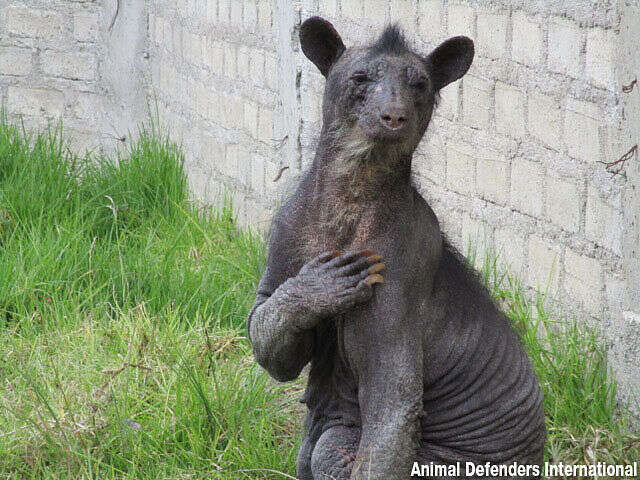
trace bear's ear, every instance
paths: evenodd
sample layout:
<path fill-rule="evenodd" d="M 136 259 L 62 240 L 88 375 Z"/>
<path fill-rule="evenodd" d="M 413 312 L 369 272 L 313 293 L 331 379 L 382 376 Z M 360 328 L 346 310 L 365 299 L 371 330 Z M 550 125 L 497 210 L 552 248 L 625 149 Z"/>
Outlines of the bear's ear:
<path fill-rule="evenodd" d="M 302 50 L 306 57 L 313 62 L 324 76 L 327 76 L 332 66 L 344 52 L 345 47 L 340 36 L 331 23 L 320 17 L 315 16 L 308 19 L 302 23 L 299 33 Z"/>
<path fill-rule="evenodd" d="M 452 82 L 462 77 L 468 70 L 471 65 L 474 55 L 474 45 L 472 40 L 464 36 L 458 36 L 449 39 L 440 44 L 434 51 L 430 53 L 426 60 L 436 91 L 437 91 Z"/>

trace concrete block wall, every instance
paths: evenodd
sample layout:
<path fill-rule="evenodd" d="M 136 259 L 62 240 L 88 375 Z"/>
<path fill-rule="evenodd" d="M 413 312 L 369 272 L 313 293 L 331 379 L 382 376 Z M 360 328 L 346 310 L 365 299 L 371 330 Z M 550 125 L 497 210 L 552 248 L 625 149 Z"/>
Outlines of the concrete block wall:
<path fill-rule="evenodd" d="M 319 14 L 332 21 L 348 45 L 367 42 L 391 21 L 400 23 L 417 50 L 426 54 L 449 36 L 464 34 L 474 38 L 477 58 L 465 78 L 444 88 L 430 130 L 414 158 L 415 183 L 434 208 L 449 238 L 464 252 L 471 242 L 481 258 L 487 250 L 497 250 L 508 268 L 521 278 L 526 288 L 547 290 L 550 305 L 604 330 L 611 345 L 610 360 L 622 384 L 622 397 L 629 400 L 633 391 L 640 392 L 640 292 L 640 161 L 637 156 L 628 161 L 620 175 L 611 175 L 601 162 L 613 162 L 640 140 L 640 87 L 627 94 L 620 88 L 640 74 L 637 55 L 633 56 L 640 37 L 640 11 L 637 0 L 594 2 L 471 0 L 158 0 L 123 3 L 110 31 L 116 3 L 105 0 L 6 0 L 0 10 L 0 91 L 6 110 L 36 125 L 62 115 L 68 127 L 103 149 L 113 148 L 128 127 L 144 118 L 146 104 L 150 104 L 184 146 L 193 194 L 202 202 L 219 202 L 223 195 L 230 196 L 242 224 L 266 230 L 275 206 L 311 161 L 320 128 L 320 106 L 324 79 L 300 53 L 296 31 L 302 19 Z"/>
<path fill-rule="evenodd" d="M 152 61 L 149 95 L 158 106 L 160 118 L 169 122 L 173 136 L 182 141 L 186 152 L 192 189 L 197 199 L 204 201 L 222 201 L 229 194 L 242 224 L 251 223 L 262 230 L 266 229 L 276 201 L 278 184 L 273 182 L 283 161 L 280 152 L 296 138 L 289 138 L 278 122 L 283 118 L 283 102 L 281 96 L 280 58 L 276 49 L 277 39 L 274 17 L 277 13 L 273 2 L 260 0 L 210 0 L 177 2 L 165 0 L 147 1 L 149 24 L 149 50 Z M 287 175 L 285 171 L 282 184 L 286 183 Z M 293 77 L 289 83 L 295 82 L 295 71 Z"/>
<path fill-rule="evenodd" d="M 62 119 L 66 131 L 71 139 L 73 148 L 99 150 L 116 148 L 145 116 L 146 91 L 137 87 L 142 84 L 145 73 L 146 19 L 142 4 L 124 6 L 119 13 L 119 22 L 109 29 L 116 8 L 113 2 L 57 0 L 6 0 L 0 4 L 0 100 L 10 120 L 23 122 L 26 128 L 42 129 Z"/>

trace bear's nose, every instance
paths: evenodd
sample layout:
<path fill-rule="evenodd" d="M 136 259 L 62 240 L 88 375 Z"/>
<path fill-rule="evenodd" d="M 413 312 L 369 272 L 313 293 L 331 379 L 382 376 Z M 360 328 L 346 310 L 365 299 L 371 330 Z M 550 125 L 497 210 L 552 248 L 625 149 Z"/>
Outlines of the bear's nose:
<path fill-rule="evenodd" d="M 405 108 L 398 106 L 390 106 L 383 110 L 380 115 L 381 123 L 387 128 L 391 130 L 397 130 L 401 128 L 406 125 L 407 119 L 407 113 Z"/>

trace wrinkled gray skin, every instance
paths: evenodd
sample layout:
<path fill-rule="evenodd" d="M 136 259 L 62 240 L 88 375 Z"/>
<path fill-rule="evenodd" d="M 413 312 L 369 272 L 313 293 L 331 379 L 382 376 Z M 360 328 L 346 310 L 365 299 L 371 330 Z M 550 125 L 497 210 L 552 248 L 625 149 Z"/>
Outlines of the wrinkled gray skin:
<path fill-rule="evenodd" d="M 473 58 L 473 42 L 465 37 L 450 38 L 425 58 L 409 50 L 397 29 L 391 27 L 371 46 L 346 49 L 332 25 L 316 16 L 303 23 L 300 34 L 303 51 L 326 77 L 322 131 L 315 160 L 294 194 L 279 211 L 272 227 L 266 272 L 260 281 L 256 301 L 247 321 L 256 360 L 278 381 L 293 380 L 310 361 L 309 381 L 303 400 L 309 409 L 305 436 L 298 457 L 299 479 L 408 479 L 414 462 L 444 464 L 458 461 L 540 464 L 545 436 L 541 394 L 537 379 L 514 331 L 459 255 L 444 239 L 433 211 L 410 182 L 411 157 L 430 120 L 439 89 L 465 74 Z"/>

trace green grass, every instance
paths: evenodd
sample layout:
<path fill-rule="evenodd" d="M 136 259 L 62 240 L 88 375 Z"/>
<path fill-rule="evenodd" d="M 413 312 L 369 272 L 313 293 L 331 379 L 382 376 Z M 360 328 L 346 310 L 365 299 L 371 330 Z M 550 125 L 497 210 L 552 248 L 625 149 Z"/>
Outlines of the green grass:
<path fill-rule="evenodd" d="M 31 137 L 0 121 L 0 478 L 19 479 L 43 478 L 150 479 L 166 478 L 269 479 L 294 478 L 296 449 L 300 436 L 300 383 L 277 385 L 255 366 L 243 327 L 264 262 L 264 245 L 260 238 L 250 233 L 238 233 L 230 210 L 204 212 L 189 202 L 180 149 L 151 126 L 127 152 L 112 160 L 98 157 L 77 158 L 69 154 L 59 130 Z M 629 462 L 640 458 L 640 440 L 626 428 L 624 415 L 616 416 L 615 387 L 604 364 L 604 353 L 596 335 L 571 325 L 561 335 L 539 301 L 536 316 L 515 279 L 500 274 L 494 263 L 486 262 L 483 270 L 487 283 L 517 325 L 544 387 L 549 434 L 547 456 L 550 460 L 581 463 L 586 461 Z"/>
<path fill-rule="evenodd" d="M 243 326 L 264 262 L 264 245 L 257 236 L 237 233 L 230 210 L 203 212 L 189 202 L 181 150 L 153 129 L 141 132 L 140 140 L 118 159 L 70 156 L 58 130 L 28 138 L 15 127 L 0 123 L 0 478 L 189 478 L 285 478 L 294 472 L 295 443 L 299 434 L 296 397 L 291 386 L 275 386 L 253 363 Z"/>

